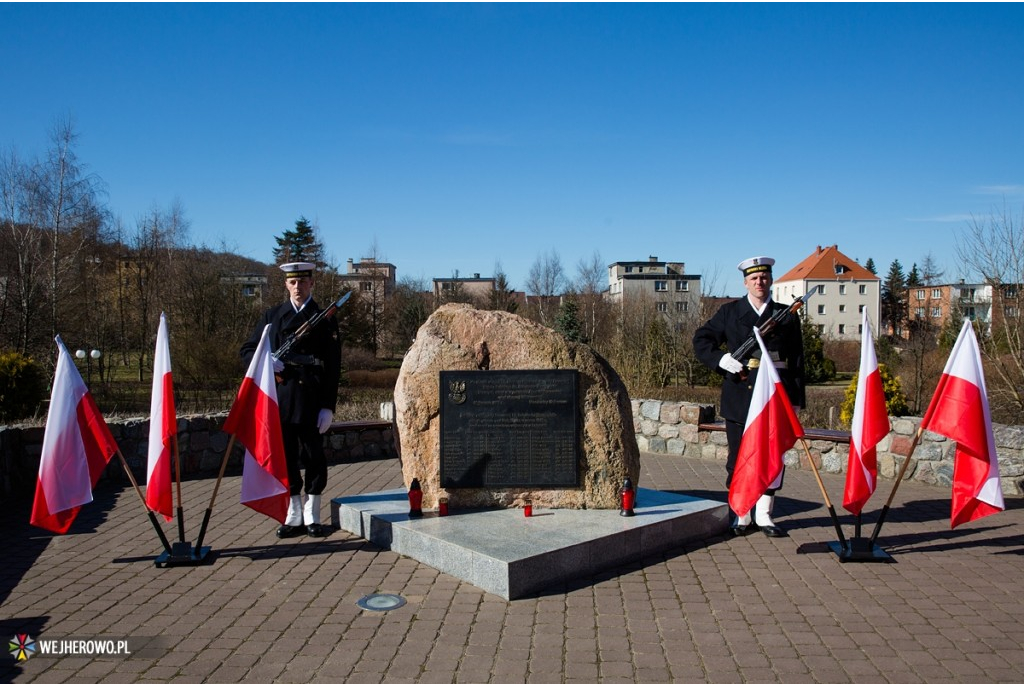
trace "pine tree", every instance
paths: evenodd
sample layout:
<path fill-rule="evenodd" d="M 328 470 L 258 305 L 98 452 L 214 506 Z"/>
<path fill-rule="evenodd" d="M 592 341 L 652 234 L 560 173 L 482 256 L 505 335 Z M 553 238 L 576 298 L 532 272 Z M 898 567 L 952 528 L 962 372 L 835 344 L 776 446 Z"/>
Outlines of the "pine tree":
<path fill-rule="evenodd" d="M 914 263 L 910 272 L 906 280 L 906 284 L 907 288 L 921 286 L 923 282 L 916 263 Z"/>
<path fill-rule="evenodd" d="M 578 307 L 574 299 L 568 298 L 561 304 L 555 323 L 555 329 L 571 342 L 586 342 L 583 338 L 582 328 L 578 316 Z"/>
<path fill-rule="evenodd" d="M 315 263 L 320 270 L 326 265 L 323 258 L 324 252 L 323 244 L 319 241 L 316 230 L 303 215 L 295 223 L 295 228 L 285 231 L 281 236 L 275 237 L 278 247 L 274 248 L 273 252 L 276 264 L 301 261 Z"/>
<path fill-rule="evenodd" d="M 865 267 L 871 274 L 877 275 L 877 269 L 874 262 L 872 258 L 869 257 L 865 263 Z"/>
<path fill-rule="evenodd" d="M 818 330 L 818 326 L 812 323 L 809 318 L 804 316 L 801 324 L 804 354 L 804 369 L 805 381 L 809 384 L 826 382 L 832 380 L 836 374 L 836 366 L 834 361 L 826 357 L 824 351 L 824 343 Z"/>
<path fill-rule="evenodd" d="M 881 297 L 881 315 L 882 323 L 888 330 L 891 335 L 901 335 L 903 327 L 907 319 L 906 282 L 902 266 L 897 258 L 891 264 L 888 274 L 882 284 Z"/>

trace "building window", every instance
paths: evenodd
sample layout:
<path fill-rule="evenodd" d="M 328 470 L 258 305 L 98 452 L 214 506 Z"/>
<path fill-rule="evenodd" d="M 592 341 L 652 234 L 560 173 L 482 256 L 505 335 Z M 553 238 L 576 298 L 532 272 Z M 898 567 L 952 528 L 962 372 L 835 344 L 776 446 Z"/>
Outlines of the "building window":
<path fill-rule="evenodd" d="M 841 335 L 845 334 L 846 330 L 845 331 L 846 328 L 845 324 L 839 324 L 838 327 L 838 333 Z"/>
<path fill-rule="evenodd" d="M 1019 314 L 1019 309 L 1015 306 L 1006 306 L 1004 309 L 1004 314 L 1006 318 L 1017 318 Z"/>
<path fill-rule="evenodd" d="M 841 295 L 845 295 L 847 286 L 845 284 L 841 284 L 839 287 L 839 294 Z"/>
<path fill-rule="evenodd" d="M 931 310 L 931 317 L 934 318 L 940 318 L 941 316 L 941 307 L 932 307 Z"/>
<path fill-rule="evenodd" d="M 625 268 L 625 272 L 628 273 L 632 273 L 633 269 L 633 267 L 631 266 L 626 266 Z"/>
<path fill-rule="evenodd" d="M 360 282 L 360 288 L 363 292 L 367 292 L 372 291 L 373 287 L 373 282 Z M 450 284 L 448 287 L 451 288 Z"/>
<path fill-rule="evenodd" d="M 818 334 L 820 335 L 824 335 L 824 324 L 817 324 L 816 326 L 818 330 Z"/>
<path fill-rule="evenodd" d="M 677 301 L 675 304 L 677 312 L 688 312 L 688 302 L 682 301 Z"/>
<path fill-rule="evenodd" d="M 937 288 L 933 289 L 932 290 L 932 298 L 940 298 L 941 296 L 941 290 Z"/>
<path fill-rule="evenodd" d="M 866 293 L 866 285 L 862 284 L 860 285 L 859 286 L 859 294 L 861 295 L 865 295 Z"/>
<path fill-rule="evenodd" d="M 916 291 L 916 299 L 919 300 L 925 300 L 925 291 L 922 289 L 920 289 Z"/>
<path fill-rule="evenodd" d="M 967 307 L 965 313 L 965 314 L 969 320 L 973 321 L 976 319 L 976 313 L 974 307 Z"/>
<path fill-rule="evenodd" d="M 662 312 L 667 312 L 668 310 L 667 303 L 665 302 L 658 302 L 657 305 L 657 311 Z"/>
<path fill-rule="evenodd" d="M 821 304 L 819 304 L 817 309 L 817 313 L 820 315 L 824 315 L 826 313 L 826 309 L 825 305 Z"/>
<path fill-rule="evenodd" d="M 667 292 L 668 288 L 667 287 L 667 281 L 655 281 L 655 292 Z"/>
<path fill-rule="evenodd" d="M 825 285 L 819 285 L 818 288 L 818 294 L 822 294 L 823 296 L 826 292 L 826 288 Z"/>
<path fill-rule="evenodd" d="M 859 305 L 858 306 L 858 314 L 863 314 L 863 313 L 865 309 L 865 305 L 861 304 Z"/>
<path fill-rule="evenodd" d="M 858 333 L 859 335 L 863 335 L 863 324 L 858 324 Z"/>
<path fill-rule="evenodd" d="M 915 307 L 914 310 L 914 316 L 919 319 L 925 317 L 925 311 L 924 307 Z"/>
<path fill-rule="evenodd" d="M 678 280 L 680 281 L 676 281 L 676 290 L 680 292 L 684 292 L 688 291 L 688 281 Z"/>
<path fill-rule="evenodd" d="M 243 296 L 248 297 L 252 297 L 256 295 L 256 291 L 255 286 L 249 285 L 245 285 L 247 286 L 243 286 L 242 292 Z"/>
<path fill-rule="evenodd" d="M 840 306 L 839 304 L 839 313 L 845 313 L 846 311 L 846 306 L 845 304 L 841 304 Z"/>

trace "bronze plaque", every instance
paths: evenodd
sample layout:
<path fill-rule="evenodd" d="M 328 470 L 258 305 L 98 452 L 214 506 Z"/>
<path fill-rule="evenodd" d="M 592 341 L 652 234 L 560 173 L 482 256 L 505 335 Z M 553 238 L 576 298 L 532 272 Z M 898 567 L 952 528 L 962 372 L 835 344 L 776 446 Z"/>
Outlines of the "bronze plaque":
<path fill-rule="evenodd" d="M 493 371 L 440 371 L 440 481 L 443 488 L 516 487 L 578 487 L 578 451 L 577 370 L 525 370 Z"/>

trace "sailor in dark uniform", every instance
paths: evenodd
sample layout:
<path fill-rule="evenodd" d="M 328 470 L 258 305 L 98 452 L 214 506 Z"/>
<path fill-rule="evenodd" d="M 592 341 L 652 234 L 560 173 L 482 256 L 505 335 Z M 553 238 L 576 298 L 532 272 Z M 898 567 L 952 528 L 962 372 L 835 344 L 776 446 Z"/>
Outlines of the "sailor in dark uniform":
<path fill-rule="evenodd" d="M 753 330 L 766 322 L 778 311 L 788 307 L 771 299 L 772 269 L 775 260 L 767 257 L 753 257 L 738 264 L 748 296 L 722 306 L 712 318 L 695 332 L 693 344 L 696 355 L 705 365 L 723 375 L 720 412 L 725 421 L 729 451 L 726 466 L 728 477 L 725 485 L 729 487 L 751 400 L 757 368 L 765 362 L 758 347 L 750 360 L 736 360 L 729 352 L 737 349 L 753 334 Z M 805 402 L 803 348 L 801 326 L 798 316 L 792 314 L 776 326 L 764 342 L 779 373 L 781 381 L 794 408 L 801 408 Z M 786 534 L 772 522 L 771 513 L 775 492 L 781 485 L 782 475 L 760 498 L 755 505 L 753 523 L 770 537 L 778 537 Z M 734 535 L 746 534 L 751 528 L 750 512 L 742 517 L 735 517 L 731 529 Z"/>
<path fill-rule="evenodd" d="M 340 373 L 341 348 L 337 322 L 332 318 L 326 318 L 293 346 L 285 358 L 275 362 L 274 370 L 278 380 L 277 391 L 291 495 L 287 518 L 277 531 L 278 538 L 295 537 L 304 533 L 314 537 L 323 537 L 327 534 L 321 522 L 321 497 L 327 482 L 327 468 L 322 436 L 331 426 L 336 405 Z M 276 351 L 304 323 L 321 310 L 312 296 L 314 263 L 296 262 L 281 265 L 289 300 L 266 311 L 251 336 L 241 347 L 241 355 L 246 365 L 251 360 L 266 324 L 271 324 L 271 348 Z M 302 477 L 301 467 L 305 467 L 305 482 Z M 307 497 L 303 500 L 302 492 L 304 484 Z"/>

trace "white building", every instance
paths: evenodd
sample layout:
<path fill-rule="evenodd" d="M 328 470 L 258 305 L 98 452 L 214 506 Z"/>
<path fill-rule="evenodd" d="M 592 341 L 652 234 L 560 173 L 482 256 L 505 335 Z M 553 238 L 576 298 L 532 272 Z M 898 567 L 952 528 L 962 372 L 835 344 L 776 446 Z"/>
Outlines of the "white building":
<path fill-rule="evenodd" d="M 681 262 L 659 262 L 656 256 L 650 256 L 647 261 L 623 261 L 610 264 L 608 268 L 608 289 L 607 296 L 610 301 L 622 304 L 629 300 L 643 297 L 654 303 L 657 310 L 666 314 L 683 315 L 697 312 L 701 294 L 701 275 L 689 275 L 685 273 L 685 264 Z"/>
<path fill-rule="evenodd" d="M 833 246 L 825 247 L 818 246 L 815 252 L 784 274 L 775 278 L 772 288 L 772 296 L 778 303 L 787 304 L 813 290 L 818 290 L 807 303 L 807 316 L 818 328 L 823 337 L 839 340 L 860 340 L 862 329 L 862 317 L 865 310 L 877 336 L 879 324 L 881 279 Z"/>

